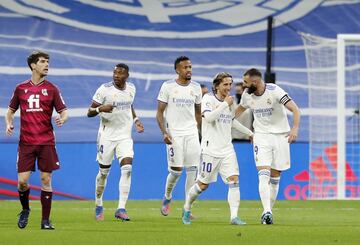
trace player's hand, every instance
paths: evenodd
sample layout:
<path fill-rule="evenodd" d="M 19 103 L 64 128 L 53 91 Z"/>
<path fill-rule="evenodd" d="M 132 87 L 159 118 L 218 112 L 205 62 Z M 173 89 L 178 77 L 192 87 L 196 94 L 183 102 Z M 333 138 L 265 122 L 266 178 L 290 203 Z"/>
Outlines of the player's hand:
<path fill-rule="evenodd" d="M 103 105 L 99 106 L 99 110 L 100 112 L 111 113 L 113 110 L 114 106 L 110 104 L 106 105 Z"/>
<path fill-rule="evenodd" d="M 140 120 L 136 120 L 135 125 L 137 132 L 140 133 L 144 132 L 144 126 Z"/>
<path fill-rule="evenodd" d="M 233 103 L 234 101 L 234 98 L 232 96 L 228 96 L 223 100 L 227 102 L 230 107 Z"/>
<path fill-rule="evenodd" d="M 12 125 L 7 125 L 6 128 L 6 134 L 7 136 L 11 136 L 13 133 L 14 126 L 11 124 Z"/>
<path fill-rule="evenodd" d="M 298 128 L 293 127 L 287 135 L 286 137 L 288 137 L 288 143 L 292 143 L 296 141 L 298 134 Z"/>
<path fill-rule="evenodd" d="M 164 137 L 163 139 L 166 144 L 172 144 L 172 139 L 170 135 L 166 133 L 165 132 Z"/>
<path fill-rule="evenodd" d="M 58 115 L 55 119 L 55 122 L 58 127 L 61 127 L 65 122 L 66 121 L 59 116 Z"/>

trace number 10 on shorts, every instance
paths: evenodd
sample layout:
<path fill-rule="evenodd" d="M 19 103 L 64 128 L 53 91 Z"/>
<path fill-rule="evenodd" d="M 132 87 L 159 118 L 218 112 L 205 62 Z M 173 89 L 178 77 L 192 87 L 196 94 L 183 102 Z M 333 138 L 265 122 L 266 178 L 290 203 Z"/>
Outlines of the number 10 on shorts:
<path fill-rule="evenodd" d="M 202 164 L 202 172 L 206 172 L 210 173 L 212 169 L 212 163 L 208 163 L 204 162 Z"/>

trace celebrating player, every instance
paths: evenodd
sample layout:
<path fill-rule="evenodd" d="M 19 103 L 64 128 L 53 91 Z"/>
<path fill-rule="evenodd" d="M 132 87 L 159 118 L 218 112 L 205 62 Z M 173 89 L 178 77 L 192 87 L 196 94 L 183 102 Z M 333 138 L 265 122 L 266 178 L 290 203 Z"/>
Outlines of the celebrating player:
<path fill-rule="evenodd" d="M 300 112 L 296 104 L 288 95 L 285 91 L 275 84 L 265 84 L 261 77 L 262 73 L 253 67 L 244 73 L 244 84 L 246 88 L 241 99 L 240 105 L 237 109 L 236 115 L 239 115 L 249 107 L 253 113 L 254 119 L 253 127 L 255 132 L 253 142 L 254 158 L 258 170 L 259 184 L 259 192 L 263 208 L 261 219 L 261 224 L 273 224 L 272 208 L 277 197 L 281 172 L 290 168 L 290 149 L 289 144 L 295 141 L 298 135 L 300 119 Z M 293 126 L 290 130 L 286 112 L 286 109 L 290 110 L 293 114 Z"/>
<path fill-rule="evenodd" d="M 22 229 L 27 226 L 30 211 L 29 202 L 29 195 L 30 191 L 28 183 L 31 171 L 35 171 L 35 161 L 37 161 L 41 179 L 41 198 L 42 214 L 41 229 L 53 230 L 54 227 L 49 219 L 50 215 L 52 200 L 52 171 L 59 169 L 60 165 L 55 146 L 55 142 L 53 128 L 51 120 L 54 107 L 59 114 L 55 119 L 55 124 L 60 128 L 68 119 L 67 109 L 60 93 L 59 89 L 45 78 L 47 76 L 49 67 L 49 55 L 41 51 L 33 51 L 27 59 L 27 62 L 32 72 L 31 79 L 25 81 L 16 86 L 5 117 L 6 123 L 6 135 L 12 136 L 14 128 L 13 123 L 14 115 L 18 108 L 20 108 L 20 117 L 21 123 L 17 165 L 19 198 L 22 206 L 22 210 L 19 215 L 18 223 L 18 227 Z"/>
<path fill-rule="evenodd" d="M 191 80 L 192 72 L 192 65 L 190 59 L 184 56 L 180 56 L 175 61 L 174 67 L 178 75 L 176 79 L 169 80 L 163 83 L 158 96 L 157 121 L 167 147 L 168 167 L 169 173 L 166 180 L 165 192 L 161 210 L 162 215 L 167 216 L 170 211 L 170 204 L 172 197 L 172 192 L 182 172 L 184 167 L 186 172 L 185 197 L 190 188 L 195 182 L 197 170 L 200 160 L 200 148 L 198 132 L 201 127 L 201 101 L 202 95 L 201 88 L 199 84 Z"/>
<path fill-rule="evenodd" d="M 97 159 L 99 166 L 99 171 L 96 177 L 95 207 L 95 217 L 97 221 L 104 220 L 103 207 L 103 195 L 111 165 L 115 154 L 121 166 L 121 176 L 119 182 L 119 198 L 118 207 L 115 213 L 115 218 L 125 221 L 129 221 L 130 219 L 125 208 L 130 189 L 132 169 L 133 151 L 133 141 L 131 135 L 132 127 L 134 122 L 137 132 L 142 133 L 144 130 L 144 126 L 136 115 L 133 105 L 136 91 L 135 86 L 127 80 L 129 76 L 129 69 L 127 65 L 121 63 L 116 65 L 113 71 L 113 81 L 108 83 L 102 84 L 97 90 L 93 97 L 93 101 L 88 111 L 88 117 L 93 117 L 100 114 L 100 124 L 98 134 L 97 147 L 98 145 Z"/>
<path fill-rule="evenodd" d="M 225 183 L 229 185 L 228 194 L 228 201 L 230 209 L 230 223 L 234 225 L 242 225 L 247 224 L 238 217 L 238 209 L 240 201 L 239 178 L 239 169 L 236 154 L 232 143 L 231 128 L 234 127 L 252 138 L 253 133 L 234 119 L 235 115 L 234 97 L 229 96 L 232 83 L 232 75 L 224 72 L 217 74 L 213 81 L 213 94 L 208 93 L 204 95 L 201 108 L 202 114 L 202 140 L 201 145 L 202 155 L 202 159 L 197 182 L 190 190 L 186 198 L 182 220 L 184 224 L 190 224 L 191 211 L 191 207 L 193 203 L 200 194 L 207 189 L 210 183 L 216 182 L 218 173 L 219 173 Z"/>

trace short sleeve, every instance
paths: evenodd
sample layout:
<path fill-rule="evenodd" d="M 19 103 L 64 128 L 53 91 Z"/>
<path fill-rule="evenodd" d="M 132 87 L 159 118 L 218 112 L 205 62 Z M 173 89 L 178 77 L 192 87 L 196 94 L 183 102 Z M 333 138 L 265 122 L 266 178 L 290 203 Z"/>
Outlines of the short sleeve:
<path fill-rule="evenodd" d="M 55 86 L 54 97 L 54 105 L 55 109 L 58 113 L 64 110 L 65 108 L 66 110 L 66 106 L 64 101 L 62 97 L 59 89 Z"/>
<path fill-rule="evenodd" d="M 103 104 L 104 102 L 105 95 L 104 94 L 104 87 L 103 85 L 99 87 L 95 93 L 92 99 L 95 102 L 99 104 Z"/>
<path fill-rule="evenodd" d="M 19 90 L 17 86 L 15 90 L 16 91 L 14 91 L 11 99 L 9 104 L 9 108 L 14 111 L 16 111 L 18 109 L 19 105 Z"/>
<path fill-rule="evenodd" d="M 157 99 L 162 102 L 167 103 L 168 103 L 168 99 L 169 95 L 168 91 L 167 87 L 168 88 L 165 83 L 163 83 L 159 92 L 158 97 Z"/>
<path fill-rule="evenodd" d="M 213 108 L 212 109 L 211 97 L 207 94 L 206 93 L 202 99 L 201 106 L 201 110 L 202 114 L 206 112 L 211 112 Z"/>
<path fill-rule="evenodd" d="M 249 100 L 249 96 L 250 96 L 247 92 L 247 90 L 245 90 L 242 95 L 240 103 L 240 107 L 241 106 L 244 108 L 249 108 L 248 102 Z"/>
<path fill-rule="evenodd" d="M 280 103 L 284 105 L 292 99 L 288 96 L 288 95 L 283 89 L 278 86 L 276 86 L 274 90 L 274 95 L 276 100 Z"/>

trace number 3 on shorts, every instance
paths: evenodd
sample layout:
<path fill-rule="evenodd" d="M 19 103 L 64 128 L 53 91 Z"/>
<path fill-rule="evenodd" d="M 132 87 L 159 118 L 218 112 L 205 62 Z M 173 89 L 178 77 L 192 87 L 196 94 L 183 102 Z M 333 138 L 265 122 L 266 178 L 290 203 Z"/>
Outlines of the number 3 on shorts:
<path fill-rule="evenodd" d="M 169 149 L 169 153 L 170 157 L 173 157 L 174 156 L 174 152 L 173 147 L 170 147 Z"/>

